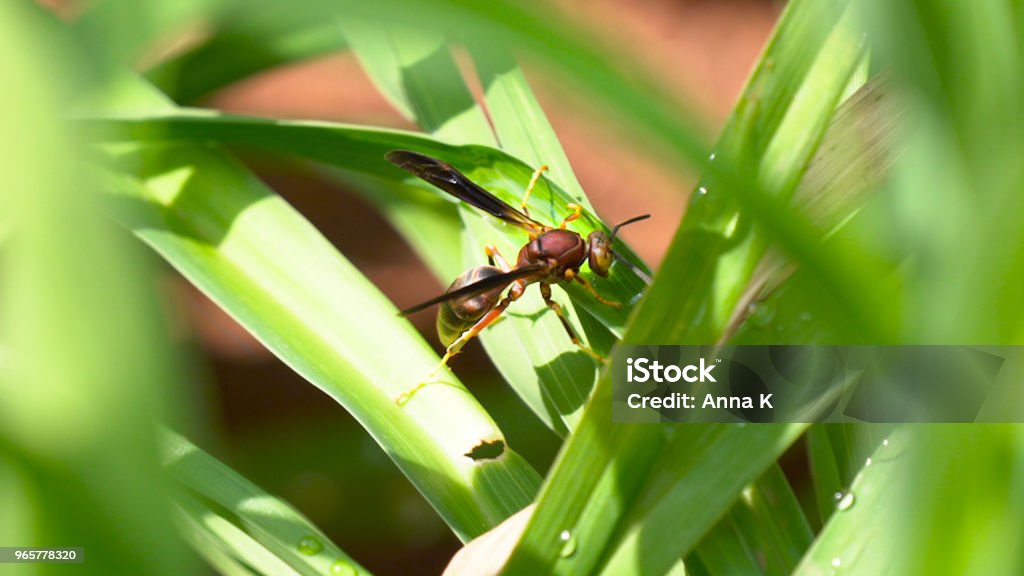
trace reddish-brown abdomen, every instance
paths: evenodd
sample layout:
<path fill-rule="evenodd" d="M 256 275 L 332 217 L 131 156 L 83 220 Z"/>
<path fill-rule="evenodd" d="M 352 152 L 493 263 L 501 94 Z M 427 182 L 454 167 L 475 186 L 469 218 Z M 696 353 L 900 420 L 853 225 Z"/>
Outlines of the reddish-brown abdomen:
<path fill-rule="evenodd" d="M 444 345 L 448 346 L 496 305 L 505 287 L 504 286 L 478 294 L 459 298 L 442 303 L 440 307 L 436 325 L 439 338 Z M 492 276 L 502 274 L 501 270 L 492 266 L 479 266 L 470 269 L 461 274 L 450 286 L 446 292 L 450 292 Z"/>

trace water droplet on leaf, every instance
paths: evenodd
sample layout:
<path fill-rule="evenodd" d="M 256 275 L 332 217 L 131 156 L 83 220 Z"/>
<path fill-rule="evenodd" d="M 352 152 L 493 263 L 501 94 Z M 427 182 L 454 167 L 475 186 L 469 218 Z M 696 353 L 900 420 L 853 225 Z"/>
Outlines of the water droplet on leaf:
<path fill-rule="evenodd" d="M 562 549 L 560 551 L 560 556 L 564 558 L 571 556 L 576 552 L 576 542 L 574 537 L 569 530 L 563 530 L 560 534 L 559 538 L 563 543 Z"/>
<path fill-rule="evenodd" d="M 776 312 L 775 307 L 769 304 L 761 303 L 756 304 L 751 304 L 748 308 L 751 324 L 756 327 L 763 328 L 769 325 L 774 318 Z"/>
<path fill-rule="evenodd" d="M 299 541 L 298 548 L 299 552 L 306 555 L 314 555 L 323 550 L 323 545 L 318 538 L 308 536 Z"/>
<path fill-rule="evenodd" d="M 331 574 L 335 576 L 355 576 L 356 572 L 355 568 L 353 567 L 347 562 L 343 560 L 336 560 L 331 567 Z"/>

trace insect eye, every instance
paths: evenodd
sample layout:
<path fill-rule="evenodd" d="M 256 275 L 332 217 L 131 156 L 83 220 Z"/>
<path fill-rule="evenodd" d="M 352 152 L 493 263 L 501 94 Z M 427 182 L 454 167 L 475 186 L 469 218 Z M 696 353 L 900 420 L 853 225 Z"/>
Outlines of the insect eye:
<path fill-rule="evenodd" d="M 595 231 L 588 236 L 589 248 L 588 264 L 592 271 L 599 276 L 604 277 L 608 275 L 609 269 L 612 263 L 613 256 L 611 250 L 611 243 L 607 235 L 599 231 Z"/>

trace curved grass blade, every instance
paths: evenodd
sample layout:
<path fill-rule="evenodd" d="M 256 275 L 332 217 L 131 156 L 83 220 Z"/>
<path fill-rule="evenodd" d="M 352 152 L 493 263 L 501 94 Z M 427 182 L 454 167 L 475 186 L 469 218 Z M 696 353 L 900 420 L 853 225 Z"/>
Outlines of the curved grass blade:
<path fill-rule="evenodd" d="M 212 142 L 243 145 L 317 161 L 348 170 L 396 181 L 405 178 L 405 174 L 385 161 L 384 153 L 397 148 L 408 148 L 445 159 L 475 181 L 506 202 L 518 204 L 521 190 L 529 180 L 532 169 L 509 155 L 487 147 L 470 145 L 458 146 L 447 145 L 417 133 L 325 122 L 270 120 L 181 109 L 175 111 L 138 115 L 81 117 L 78 122 L 91 130 L 95 141 L 173 141 Z M 609 298 L 629 302 L 647 286 L 628 268 L 613 266 L 609 279 L 596 279 Z M 570 286 L 569 291 L 577 301 L 614 334 L 622 334 L 628 312 L 601 305 L 581 288 Z M 583 236 L 594 230 L 609 230 L 596 216 L 586 213 L 572 224 Z M 561 213 L 571 212 L 563 206 L 573 201 L 564 191 L 552 184 L 553 202 L 562 207 Z M 506 230 L 507 237 L 520 240 L 517 245 L 525 244 L 525 234 L 517 230 Z M 617 241 L 614 249 L 626 249 Z"/>
<path fill-rule="evenodd" d="M 174 497 L 186 521 L 186 532 L 192 541 L 203 541 L 240 563 L 263 574 L 277 574 L 287 570 L 300 575 L 317 576 L 325 574 L 369 575 L 367 571 L 347 555 L 307 519 L 288 504 L 266 493 L 233 470 L 177 434 L 168 431 L 163 435 L 161 448 L 163 465 L 184 491 Z"/>
<path fill-rule="evenodd" d="M 467 539 L 486 530 L 531 500 L 537 481 L 536 473 L 511 449 L 488 416 L 454 378 L 433 395 L 415 398 L 403 407 L 394 400 L 428 374 L 438 359 L 407 323 L 395 320 L 396 309 L 298 214 L 222 152 L 206 145 L 152 144 L 123 152 L 118 161 L 138 178 L 113 177 L 108 180 L 115 215 L 302 376 L 349 409 L 460 537 Z M 499 443 L 505 449 L 499 458 L 476 460 L 468 456 L 478 444 Z M 370 324 L 373 330 L 352 330 Z"/>
<path fill-rule="evenodd" d="M 55 19 L 34 3 L 0 3 L 0 74 L 17 88 L 5 94 L 0 123 L 13 136 L 0 141 L 0 170 L 6 183 L 0 191 L 0 208 L 13 226 L 0 263 L 0 539 L 6 546 L 83 547 L 88 560 L 70 567 L 39 563 L 3 566 L 4 573 L 35 574 L 69 570 L 81 575 L 144 574 L 174 576 L 194 572 L 196 563 L 176 537 L 169 510 L 170 492 L 156 457 L 155 419 L 175 417 L 177 359 L 169 355 L 168 329 L 156 291 L 155 263 L 98 212 L 99 186 L 74 160 L 83 152 L 71 126 L 61 119 L 77 91 L 90 88 L 79 76 L 79 55 L 54 33 Z"/>
<path fill-rule="evenodd" d="M 548 165 L 546 177 L 556 183 L 578 203 L 592 210 L 591 205 L 576 177 L 556 135 L 544 112 L 529 86 L 522 70 L 509 53 L 494 48 L 487 50 L 471 50 L 484 92 L 484 97 L 495 131 L 502 148 L 532 166 Z"/>
<path fill-rule="evenodd" d="M 610 424 L 610 377 L 602 378 L 580 426 L 578 435 L 571 438 L 541 494 L 538 509 L 509 564 L 509 573 L 526 573 L 538 569 L 562 573 L 588 573 L 603 563 L 608 573 L 641 565 L 653 573 L 665 572 L 698 541 L 727 508 L 746 483 L 753 481 L 798 434 L 801 427 L 761 426 L 733 429 L 727 426 L 685 427 L 666 430 Z M 725 199 L 707 204 L 695 199 L 685 222 L 624 340 L 629 342 L 706 343 L 716 338 L 714 302 L 737 297 L 744 283 L 729 275 L 716 278 L 720 258 L 729 244 L 726 238 L 738 208 Z M 715 151 L 756 159 L 767 148 L 804 83 L 812 80 L 832 87 L 838 100 L 848 81 L 829 67 L 821 78 L 807 77 L 815 63 L 813 56 L 824 45 L 840 14 L 835 3 L 806 1 L 790 3 Z M 685 463 L 672 467 L 669 452 L 686 463 L 688 451 L 697 445 L 706 458 L 726 458 L 758 445 L 761 451 L 729 466 L 731 476 L 725 483 L 710 468 L 686 474 Z M 669 505 L 692 501 L 701 516 L 684 528 L 670 518 L 680 510 Z M 572 557 L 563 557 L 556 538 L 565 529 L 579 532 L 577 551 Z M 651 509 L 638 511 L 627 520 L 623 513 L 643 495 Z M 750 271 L 761 253 L 754 251 L 739 259 Z M 859 57 L 859 51 L 838 51 L 847 57 L 851 74 Z M 778 169 L 800 173 L 806 167 L 798 161 Z M 603 502 L 600 517 L 587 507 L 586 501 Z M 832 109 L 816 108 L 828 118 Z M 582 493 L 587 495 L 571 499 L 566 493 Z M 818 138 L 809 138 L 810 154 Z M 770 110 L 755 110 L 761 102 Z M 822 129 L 828 121 L 815 121 Z"/>
<path fill-rule="evenodd" d="M 786 251 L 803 242 L 803 253 L 793 254 L 799 260 L 818 258 L 819 272 L 836 264 L 822 264 L 823 252 L 815 249 L 820 243 L 805 223 L 790 219 L 785 214 L 793 211 L 775 199 L 749 194 L 748 190 L 768 186 L 781 198 L 788 198 L 808 165 L 862 55 L 863 46 L 850 21 L 852 9 L 840 23 L 841 12 L 833 2 L 812 0 L 788 4 L 787 9 L 715 148 L 716 161 L 732 162 L 736 167 L 746 167 L 759 184 L 735 189 L 718 185 L 718 173 L 701 181 L 660 273 L 682 282 L 655 284 L 644 304 L 657 309 L 681 301 L 685 303 L 679 313 L 671 316 L 638 314 L 637 331 L 638 341 L 649 341 L 656 324 L 667 324 L 656 331 L 669 336 L 669 341 L 718 342 L 767 247 L 767 236 L 781 242 L 779 225 L 785 220 L 808 235 L 798 242 L 792 236 L 784 243 Z M 751 218 L 757 215 L 759 225 L 778 217 L 770 233 L 751 226 Z M 793 32 L 805 43 L 799 50 L 781 39 Z M 712 254 L 714 258 L 692 257 L 696 254 Z M 771 108 L 763 111 L 751 110 L 763 105 Z M 768 163 L 761 157 L 766 154 L 775 161 Z"/>
<path fill-rule="evenodd" d="M 466 85 L 443 37 L 432 33 L 359 25 L 350 21 L 344 29 L 364 67 L 384 94 L 413 121 L 438 138 L 452 142 L 497 145 L 496 136 Z M 590 358 L 578 359 L 559 337 L 565 333 L 563 327 L 546 312 L 546 307 L 534 290 L 530 290 L 506 315 L 504 320 L 481 334 L 480 340 L 500 372 L 524 401 L 547 426 L 561 434 L 566 433 L 594 382 L 595 375 Z M 483 246 L 490 244 L 498 247 L 512 262 L 525 239 L 521 233 L 510 241 L 504 227 L 461 206 L 459 212 L 463 220 L 462 267 L 484 263 Z M 567 301 L 564 306 L 571 323 L 575 320 L 575 307 Z M 590 345 L 589 336 L 583 334 L 585 344 Z M 554 288 L 558 296 L 563 296 L 560 289 Z"/>
<path fill-rule="evenodd" d="M 356 18 L 339 19 L 340 27 L 364 69 L 381 92 L 405 117 L 439 140 L 456 144 L 496 145 L 494 134 L 483 111 L 477 105 L 472 94 L 463 80 L 457 64 L 441 36 L 418 27 L 388 27 L 372 21 L 363 21 Z"/>
<path fill-rule="evenodd" d="M 559 175 L 572 174 L 543 114 L 528 116 L 503 109 L 491 110 L 496 133 L 491 131 L 481 107 L 475 103 L 442 37 L 425 33 L 411 34 L 406 30 L 367 28 L 349 21 L 345 26 L 346 33 L 365 68 L 388 98 L 436 137 L 453 142 L 501 144 L 504 150 L 513 154 L 530 151 L 505 133 L 514 122 L 519 122 L 529 130 L 543 122 L 549 151 L 557 149 Z M 532 409 L 549 427 L 563 434 L 574 425 L 596 377 L 596 366 L 585 353 L 571 345 L 561 324 L 532 289 L 507 315 L 507 319 L 483 333 L 481 341 L 505 378 Z M 496 245 L 511 261 L 526 239 L 520 233 L 509 240 L 508 231 L 492 222 L 480 219 L 470 211 L 462 210 L 466 233 L 463 255 L 464 267 L 483 263 L 482 247 L 487 244 Z M 552 291 L 586 346 L 606 354 L 614 339 L 583 311 L 582 313 L 557 285 Z M 543 214 L 553 223 L 568 214 L 568 210 L 556 212 L 557 204 L 546 179 L 542 179 L 530 205 L 536 213 L 538 201 L 547 200 Z M 525 179 L 511 180 L 506 188 L 524 190 L 530 175 L 524 174 Z M 573 178 L 569 181 L 575 188 L 575 201 L 584 196 Z M 534 101 L 534 113 L 540 112 Z M 527 161 L 537 161 L 533 154 Z M 509 204 L 519 205 L 517 198 Z"/>
<path fill-rule="evenodd" d="M 212 35 L 191 49 L 146 71 L 145 76 L 172 99 L 181 104 L 194 104 L 219 89 L 268 69 L 324 55 L 345 48 L 344 38 L 338 34 L 336 25 L 329 19 L 280 11 L 252 11 L 249 6 L 220 13 L 212 24 Z"/>
<path fill-rule="evenodd" d="M 901 540 L 900 534 L 906 527 L 904 504 L 911 494 L 910 473 L 911 458 L 904 453 L 909 450 L 910 433 L 907 428 L 897 430 L 877 446 L 871 456 L 871 464 L 863 468 L 837 505 L 839 509 L 833 514 L 794 573 L 803 576 L 839 569 L 845 574 L 879 574 L 888 573 L 905 574 L 920 573 L 911 570 L 905 556 L 898 552 Z"/>
<path fill-rule="evenodd" d="M 718 522 L 686 559 L 689 566 L 691 557 L 697 556 L 710 574 L 762 574 L 776 576 L 789 576 L 813 541 L 811 529 L 781 468 L 773 466 L 755 482 L 744 488 L 739 499 L 722 521 Z"/>
<path fill-rule="evenodd" d="M 81 120 L 100 133 L 115 129 L 125 137 L 143 141 L 182 140 L 240 143 L 323 162 L 351 171 L 399 182 L 406 176 L 383 159 L 384 153 L 397 148 L 412 149 L 445 159 L 503 200 L 516 206 L 533 170 L 502 152 L 479 146 L 450 146 L 416 133 L 365 128 L 333 123 L 276 121 L 230 116 L 194 111 L 180 111 L 146 116 Z M 531 406 L 539 413 L 552 413 L 551 423 L 577 410 L 585 397 L 585 390 L 578 390 L 575 383 L 592 381 L 597 367 L 570 343 L 557 319 L 546 313 L 540 299 L 532 294 L 517 308 L 529 319 L 501 344 L 510 347 L 525 334 L 538 335 L 541 329 L 548 334 L 548 347 L 542 349 L 531 346 L 529 362 L 514 362 L 504 368 L 510 371 L 510 380 L 535 387 L 523 395 L 532 394 Z M 477 239 L 466 258 L 475 264 L 484 263 L 482 245 L 495 242 L 511 260 L 527 238 L 523 231 L 483 220 L 476 214 L 470 214 L 464 221 L 474 223 Z M 587 326 L 588 319 L 582 320 L 589 333 L 601 335 L 600 325 L 612 333 L 621 333 L 628 313 L 599 303 L 581 287 L 572 286 L 567 288 L 572 300 L 597 320 Z M 614 266 L 608 279 L 597 278 L 594 283 L 606 298 L 626 303 L 632 302 L 646 285 L 629 268 Z M 585 235 L 594 229 L 608 230 L 594 215 L 587 213 L 574 223 L 574 229 Z M 567 194 L 552 184 L 549 199 L 563 207 L 572 201 Z M 586 378 L 558 376 L 565 370 L 586 369 L 591 375 Z M 542 366 L 543 378 L 520 372 L 524 366 Z M 610 346 L 610 338 L 591 343 L 600 351 Z M 496 326 L 492 332 L 497 336 L 512 327 L 512 323 Z M 571 300 L 560 294 L 558 301 L 565 305 Z M 616 250 L 628 251 L 621 242 L 616 241 Z M 548 387 L 538 384 L 553 378 L 557 379 Z M 538 211 L 539 200 L 534 198 L 533 210 Z"/>

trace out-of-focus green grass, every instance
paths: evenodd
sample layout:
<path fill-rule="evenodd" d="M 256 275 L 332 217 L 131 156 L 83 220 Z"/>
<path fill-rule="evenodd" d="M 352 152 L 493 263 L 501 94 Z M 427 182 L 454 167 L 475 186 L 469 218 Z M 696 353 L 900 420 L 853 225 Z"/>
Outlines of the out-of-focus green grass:
<path fill-rule="evenodd" d="M 156 422 L 172 415 L 167 411 L 176 395 L 175 366 L 166 340 L 162 304 L 157 300 L 152 260 L 98 211 L 98 187 L 79 164 L 83 148 L 63 116 L 81 85 L 75 82 L 74 62 L 46 32 L 47 23 L 28 4 L 4 3 L 0 8 L 0 76 L 13 88 L 0 95 L 0 122 L 5 136 L 0 141 L 0 171 L 4 176 L 0 205 L 12 234 L 2 244 L 0 334 L 5 352 L 0 367 L 0 501 L 14 513 L 0 513 L 4 546 L 81 546 L 88 550 L 88 562 L 78 566 L 80 574 L 181 574 L 194 570 L 194 561 L 172 529 L 169 504 L 170 484 L 158 468 Z M 20 565 L 20 573 L 51 573 L 53 565 Z"/>
<path fill-rule="evenodd" d="M 553 163 L 551 195 L 534 197 L 534 212 L 551 212 L 582 192 L 509 50 L 587 95 L 674 166 L 687 164 L 705 172 L 697 194 L 650 292 L 633 317 L 604 314 L 573 293 L 598 330 L 646 343 L 712 342 L 730 334 L 730 319 L 754 315 L 757 329 L 737 332 L 748 341 L 1024 344 L 1024 111 L 1024 11 L 1016 1 L 978 3 L 793 0 L 709 161 L 694 118 L 655 79 L 622 67 L 621 58 L 553 12 L 518 3 L 302 1 L 288 3 L 194 0 L 182 3 L 94 2 L 74 24 L 64 25 L 28 3 L 0 5 L 0 76 L 13 86 L 1 98 L 0 289 L 0 545 L 85 545 L 93 573 L 182 574 L 194 568 L 170 525 L 169 482 L 157 464 L 156 422 L 173 420 L 179 382 L 164 334 L 149 263 L 95 202 L 99 192 L 132 189 L 150 220 L 128 218 L 130 226 L 289 363 L 353 412 L 463 539 L 481 533 L 534 497 L 537 479 L 511 449 L 497 466 L 467 461 L 460 447 L 477 432 L 500 436 L 501 410 L 485 411 L 455 383 L 430 411 L 401 411 L 387 397 L 431 363 L 432 353 L 368 283 L 303 220 L 217 146 L 247 143 L 332 164 L 365 189 L 421 254 L 428 254 L 430 231 L 445 228 L 444 243 L 460 248 L 428 262 L 442 275 L 470 262 L 483 233 L 513 244 L 518 237 L 464 213 L 460 228 L 450 207 L 411 190 L 378 158 L 387 147 L 416 146 L 442 154 L 510 200 L 537 162 Z M 1024 441 L 1019 426 L 921 426 L 889 432 L 855 425 L 811 429 L 808 438 L 815 498 L 824 527 L 807 548 L 806 524 L 774 462 L 802 431 L 802 427 L 626 427 L 609 425 L 605 377 L 589 405 L 536 413 L 569 438 L 509 567 L 514 571 L 660 573 L 686 562 L 696 573 L 784 573 L 803 552 L 797 573 L 1012 574 L 1024 569 L 1019 543 L 1024 532 Z M 351 45 L 384 91 L 434 138 L 332 125 L 217 118 L 152 107 L 134 97 L 125 69 L 145 61 L 153 46 L 191 26 L 204 32 L 194 48 L 148 72 L 158 85 L 183 104 L 254 72 Z M 808 206 L 851 191 L 853 180 L 824 176 L 831 186 L 814 187 L 830 145 L 855 149 L 846 136 L 832 142 L 824 135 L 837 104 L 865 80 L 865 70 L 901 97 L 906 118 L 886 129 L 896 155 L 861 198 L 825 223 Z M 267 526 L 194 487 L 177 504 L 208 523 L 183 527 L 194 547 L 223 570 L 269 572 L 287 564 L 288 542 L 247 537 Z M 543 379 L 544 364 L 507 351 L 517 341 L 530 346 L 529 330 L 494 334 L 487 350 L 523 397 L 523 378 Z M 772 250 L 799 267 L 786 283 L 746 310 L 762 256 Z M 464 89 L 448 50 L 462 44 L 476 61 L 493 121 L 490 125 Z M 80 140 L 89 124 L 63 119 L 102 112 L 110 148 L 84 147 Z M 391 360 L 357 331 L 371 315 L 395 343 Z M 232 476 L 213 462 L 193 482 L 212 486 Z M 150 160 L 130 166 L 96 161 L 111 151 Z M 344 309 L 319 288 L 365 303 L 359 310 Z M 372 42 L 380 29 L 396 35 L 391 55 Z M 102 164 L 108 179 L 96 183 L 84 164 Z M 512 156 L 454 144 L 499 145 Z M 240 544 L 226 558 L 218 534 Z M 346 281 L 333 285 L 325 270 L 343 270 Z M 551 436 L 521 437 L 549 447 Z M 162 164 L 174 150 L 181 165 Z M 769 539 L 774 524 L 788 537 Z"/>

